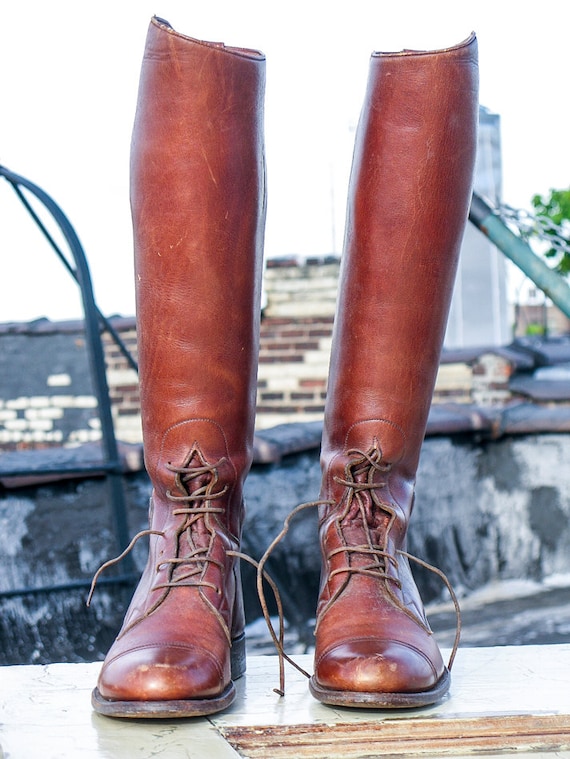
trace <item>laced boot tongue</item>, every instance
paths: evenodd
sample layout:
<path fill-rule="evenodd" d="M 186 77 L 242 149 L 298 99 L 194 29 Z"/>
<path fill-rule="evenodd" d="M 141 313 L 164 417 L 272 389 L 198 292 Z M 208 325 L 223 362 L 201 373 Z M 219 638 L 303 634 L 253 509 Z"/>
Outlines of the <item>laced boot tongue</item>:
<path fill-rule="evenodd" d="M 176 492 L 181 494 L 174 496 L 178 506 L 172 512 L 184 517 L 179 533 L 178 544 L 178 556 L 172 571 L 172 582 L 186 580 L 201 573 L 204 567 L 203 557 L 208 553 L 212 538 L 212 529 L 208 526 L 209 512 L 218 510 L 211 501 L 223 493 L 215 487 L 218 479 L 216 468 L 208 464 L 200 453 L 194 448 L 181 468 L 175 471 Z"/>
<path fill-rule="evenodd" d="M 384 547 L 391 520 L 391 513 L 384 509 L 376 494 L 385 484 L 383 474 L 390 468 L 381 462 L 381 452 L 374 448 L 366 454 L 362 455 L 346 467 L 346 478 L 343 484 L 348 487 L 347 511 L 340 521 L 343 535 L 347 545 L 354 548 L 361 546 L 369 551 Z M 369 566 L 371 562 L 371 552 L 351 552 L 351 566 Z"/>
<path fill-rule="evenodd" d="M 204 515 L 198 515 L 188 524 L 188 518 L 186 524 L 179 538 L 178 561 L 173 567 L 171 581 L 175 582 L 188 579 L 201 573 L 204 567 L 204 561 L 199 560 L 208 550 L 211 539 L 210 534 L 205 525 Z"/>

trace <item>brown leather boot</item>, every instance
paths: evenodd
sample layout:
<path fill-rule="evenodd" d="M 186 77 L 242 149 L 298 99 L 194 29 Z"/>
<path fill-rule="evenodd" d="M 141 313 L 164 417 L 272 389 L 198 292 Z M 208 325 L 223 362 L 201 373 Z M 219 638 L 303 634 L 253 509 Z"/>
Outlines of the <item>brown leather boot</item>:
<path fill-rule="evenodd" d="M 325 703 L 361 707 L 406 707 L 434 703 L 448 690 L 450 678 L 428 624 L 406 555 L 406 532 L 413 506 L 415 476 L 438 367 L 458 257 L 471 195 L 478 116 L 478 77 L 476 41 L 474 35 L 461 45 L 440 51 L 372 54 L 366 97 L 357 134 L 350 185 L 346 235 L 331 360 L 322 453 L 322 499 L 331 503 L 320 507 L 320 533 L 323 567 L 317 614 L 315 668 L 310 688 L 314 696 Z"/>
<path fill-rule="evenodd" d="M 264 56 L 258 52 L 192 39 L 175 32 L 168 23 L 154 17 L 150 24 L 142 68 L 131 155 L 131 200 L 134 232 L 141 403 L 146 468 L 153 485 L 149 558 L 119 634 L 105 660 L 93 698 L 94 709 L 104 714 L 121 717 L 171 717 L 201 715 L 220 711 L 234 700 L 233 680 L 245 671 L 244 613 L 237 559 L 230 552 L 238 549 L 243 517 L 242 485 L 251 463 L 255 406 L 265 194 L 263 134 Z"/>

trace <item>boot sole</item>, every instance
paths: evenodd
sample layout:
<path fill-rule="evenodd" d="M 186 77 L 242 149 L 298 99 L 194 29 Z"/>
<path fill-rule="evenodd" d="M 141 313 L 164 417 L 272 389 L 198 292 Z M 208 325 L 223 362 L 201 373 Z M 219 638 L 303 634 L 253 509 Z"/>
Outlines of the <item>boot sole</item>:
<path fill-rule="evenodd" d="M 92 691 L 91 698 L 92 707 L 98 713 L 108 717 L 139 719 L 165 719 L 206 716 L 226 709 L 234 702 L 236 695 L 236 690 L 233 680 L 242 676 L 246 670 L 245 634 L 233 641 L 231 652 L 231 675 L 232 679 L 222 694 L 211 698 L 158 701 L 131 701 L 111 700 L 103 697 L 97 687 Z"/>
<path fill-rule="evenodd" d="M 309 687 L 311 694 L 318 700 L 327 705 L 357 708 L 382 709 L 414 708 L 431 705 L 441 700 L 448 692 L 451 680 L 449 671 L 445 669 L 443 675 L 433 688 L 427 691 L 420 692 L 384 693 L 373 692 L 341 691 L 324 688 L 317 683 L 314 676 L 310 678 Z"/>

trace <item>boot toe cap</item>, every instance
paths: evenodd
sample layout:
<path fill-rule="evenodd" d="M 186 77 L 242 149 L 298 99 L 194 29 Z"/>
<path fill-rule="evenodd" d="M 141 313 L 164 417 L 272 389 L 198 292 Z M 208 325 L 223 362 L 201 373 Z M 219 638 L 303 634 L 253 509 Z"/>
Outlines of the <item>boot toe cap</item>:
<path fill-rule="evenodd" d="M 98 690 L 103 698 L 115 701 L 168 701 L 215 697 L 223 691 L 229 681 L 229 674 L 225 677 L 224 668 L 209 651 L 199 647 L 189 646 L 173 646 L 157 645 L 132 649 L 117 655 L 105 662 L 98 681 Z"/>
<path fill-rule="evenodd" d="M 444 666 L 438 668 L 424 652 L 407 643 L 391 640 L 365 639 L 342 643 L 330 648 L 317 659 L 315 669 L 315 678 L 321 687 L 337 691 L 343 691 L 377 693 L 411 693 L 427 691 L 433 688 L 443 674 Z"/>

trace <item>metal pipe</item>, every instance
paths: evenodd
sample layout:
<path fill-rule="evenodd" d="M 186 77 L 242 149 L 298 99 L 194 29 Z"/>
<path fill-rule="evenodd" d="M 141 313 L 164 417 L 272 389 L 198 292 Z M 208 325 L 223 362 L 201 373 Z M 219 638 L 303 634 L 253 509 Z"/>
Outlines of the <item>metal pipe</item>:
<path fill-rule="evenodd" d="M 77 273 L 70 264 L 40 218 L 31 205 L 18 185 L 10 179 L 10 174 L 5 171 L 4 167 L 0 167 L 0 172 L 7 178 L 18 197 L 68 272 L 75 280 L 79 284 Z M 131 368 L 138 372 L 138 367 L 137 363 L 122 339 L 109 320 L 103 314 L 97 307 L 97 315 L 103 327 L 110 335 L 129 364 Z"/>
<path fill-rule="evenodd" d="M 89 464 L 72 464 L 60 466 L 48 467 L 28 468 L 24 469 L 20 468 L 13 469 L 2 467 L 0 470 L 0 480 L 6 480 L 10 478 L 22 478 L 29 477 L 30 479 L 64 475 L 95 475 L 104 476 L 108 472 L 117 472 L 122 473 L 122 467 L 120 462 L 110 462 L 102 461 Z"/>
<path fill-rule="evenodd" d="M 544 261 L 537 255 L 532 250 L 526 242 L 512 232 L 487 203 L 477 194 L 473 193 L 469 215 L 469 220 L 484 234 L 527 276 L 537 285 L 568 318 L 570 318 L 570 287 L 563 277 L 548 267 Z"/>
<path fill-rule="evenodd" d="M 84 580 L 71 580 L 66 582 L 45 586 L 30 586 L 0 591 L 0 598 L 10 598 L 14 597 L 44 594 L 63 591 L 90 588 L 92 584 L 91 580 L 86 579 Z M 124 574 L 105 578 L 98 579 L 97 585 L 134 585 L 138 579 L 138 574 Z"/>

